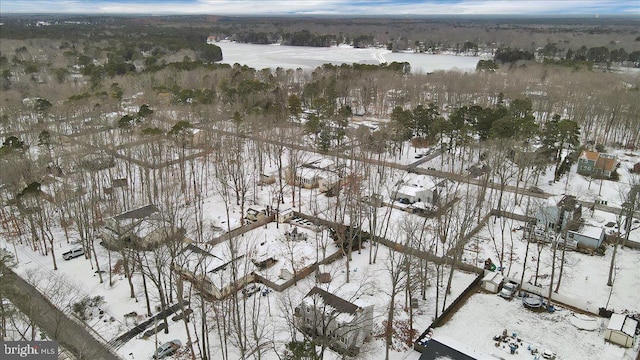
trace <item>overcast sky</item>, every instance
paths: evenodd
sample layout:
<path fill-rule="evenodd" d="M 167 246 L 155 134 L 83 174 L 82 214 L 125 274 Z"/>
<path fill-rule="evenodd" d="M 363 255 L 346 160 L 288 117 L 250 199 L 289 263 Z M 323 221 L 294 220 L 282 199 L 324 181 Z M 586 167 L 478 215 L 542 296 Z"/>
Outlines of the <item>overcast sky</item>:
<path fill-rule="evenodd" d="M 455 15 L 510 14 L 524 15 L 571 14 L 612 14 L 640 16 L 640 0 L 394 0 L 329 0 L 323 1 L 301 0 L 118 0 L 114 1 L 98 0 L 0 0 L 0 14 L 15 13 L 79 13 L 102 14 L 202 14 L 225 15 L 332 15 L 422 15 L 445 14 Z"/>

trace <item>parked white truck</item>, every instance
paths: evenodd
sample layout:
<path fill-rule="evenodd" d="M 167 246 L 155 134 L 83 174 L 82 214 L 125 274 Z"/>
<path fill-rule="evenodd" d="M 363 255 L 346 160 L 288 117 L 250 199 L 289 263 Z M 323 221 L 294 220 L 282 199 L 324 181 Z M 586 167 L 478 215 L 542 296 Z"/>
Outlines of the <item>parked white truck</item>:
<path fill-rule="evenodd" d="M 512 299 L 516 293 L 518 286 L 518 284 L 512 281 L 507 281 L 509 282 L 504 283 L 501 290 L 498 294 L 500 296 L 506 299 Z"/>

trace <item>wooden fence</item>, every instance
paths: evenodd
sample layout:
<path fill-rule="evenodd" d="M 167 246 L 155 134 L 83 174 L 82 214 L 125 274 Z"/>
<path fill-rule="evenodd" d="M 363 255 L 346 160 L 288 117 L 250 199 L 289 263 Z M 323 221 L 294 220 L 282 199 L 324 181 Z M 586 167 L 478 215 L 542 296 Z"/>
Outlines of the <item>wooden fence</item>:
<path fill-rule="evenodd" d="M 446 308 L 444 312 L 437 317 L 430 325 L 418 338 L 414 343 L 414 350 L 415 350 L 421 353 L 425 350 L 424 342 L 423 342 L 428 334 L 430 329 L 434 329 L 440 325 L 444 319 L 448 318 L 457 308 L 461 303 L 467 299 L 478 289 L 478 286 L 484 275 L 482 271 L 466 289 Z"/>
<path fill-rule="evenodd" d="M 276 215 L 268 215 L 264 219 L 247 224 L 231 230 L 212 240 L 208 242 L 208 244 L 214 246 L 232 238 L 236 237 L 261 226 L 265 226 L 269 223 L 274 221 Z"/>
<path fill-rule="evenodd" d="M 330 263 L 342 257 L 343 255 L 342 251 L 339 250 L 324 259 L 318 262 L 316 262 L 306 267 L 295 272 L 294 276 L 290 279 L 283 283 L 277 284 L 265 278 L 258 274 L 255 274 L 255 278 L 256 282 L 262 283 L 266 285 L 276 291 L 280 292 L 288 288 L 296 283 L 301 280 L 305 278 L 318 269 L 319 265 Z"/>

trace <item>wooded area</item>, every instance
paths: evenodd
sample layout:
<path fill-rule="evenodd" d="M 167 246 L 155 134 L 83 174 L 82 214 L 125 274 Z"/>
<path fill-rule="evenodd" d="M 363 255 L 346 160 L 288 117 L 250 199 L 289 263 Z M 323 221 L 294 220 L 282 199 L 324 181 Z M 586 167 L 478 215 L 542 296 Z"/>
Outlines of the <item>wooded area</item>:
<path fill-rule="evenodd" d="M 186 237 L 198 244 L 211 243 L 219 234 L 206 219 L 206 200 L 214 197 L 225 214 L 225 231 L 248 221 L 244 214 L 263 194 L 275 213 L 288 207 L 338 223 L 332 234 L 347 259 L 362 250 L 352 242 L 369 241 L 369 264 L 376 263 L 381 240 L 396 242 L 400 247 L 438 256 L 438 261 L 394 250 L 384 259 L 391 285 L 383 333 L 387 359 L 396 337 L 409 344 L 414 340 L 412 298 L 425 298 L 432 279 L 436 287 L 435 316 L 444 310 L 471 228 L 488 219 L 492 209 L 507 210 L 526 201 L 527 217 L 543 206 L 524 193 L 548 170 L 560 181 L 583 149 L 640 148 L 640 75 L 640 35 L 636 20 L 620 20 L 605 24 L 589 19 L 575 26 L 552 20 L 540 23 L 477 20 L 353 19 L 237 19 L 201 17 L 61 17 L 46 19 L 17 15 L 4 18 L 0 31 L 0 189 L 2 236 L 51 258 L 51 267 L 57 270 L 56 253 L 62 244 L 79 244 L 102 282 L 113 283 L 118 263 L 136 302 L 141 277 L 147 315 L 152 315 L 152 302 L 165 311 L 172 303 L 191 303 L 199 328 L 184 319 L 190 358 L 260 357 L 270 351 L 281 351 L 292 359 L 308 355 L 307 340 L 298 341 L 293 315 L 298 299 L 285 292 L 274 307 L 282 309 L 290 343 L 272 345 L 262 297 L 245 298 L 238 291 L 216 301 L 172 270 L 188 265 L 180 262 Z M 289 45 L 324 46 L 348 43 L 358 48 L 370 45 L 435 53 L 488 54 L 475 72 L 439 71 L 427 74 L 413 74 L 408 63 L 323 65 L 310 72 L 280 68 L 256 70 L 239 64 L 225 65 L 220 47 L 206 42 L 209 36 L 256 43 L 279 41 Z M 395 224 L 391 216 L 392 207 L 372 206 L 370 201 L 381 193 L 392 194 L 400 179 L 395 172 L 411 168 L 392 164 L 406 153 L 408 145 L 440 152 L 441 166 L 452 170 L 451 181 L 441 185 L 453 196 L 432 216 L 412 217 Z M 114 238 L 106 270 L 97 259 L 106 219 L 149 204 L 159 204 L 161 246 L 135 247 L 129 238 Z M 305 191 L 295 184 L 295 170 L 309 161 L 317 153 L 349 165 L 335 198 Z M 493 234 L 495 258 L 502 267 L 513 262 L 507 249 L 514 236 L 502 216 L 502 234 Z M 401 297 L 411 318 L 407 334 L 395 334 L 394 305 Z M 477 179 L 457 176 L 482 160 L 489 166 Z M 316 263 L 328 257 L 329 236 L 319 233 Z M 247 251 L 232 238 L 224 243 L 234 262 Z M 294 276 L 299 269 L 293 244 L 284 256 Z M 554 249 L 551 278 L 565 266 Z M 277 170 L 271 186 L 259 181 L 268 168 Z M 352 125 L 365 118 L 379 121 L 379 128 Z M 367 284 L 355 284 L 354 299 L 370 290 Z M 23 339 L 35 338 L 35 329 L 18 327 Z M 233 281 L 240 281 L 245 271 L 231 264 Z M 544 244 L 537 244 L 536 284 Z M 321 359 L 328 344 L 319 341 L 320 353 L 313 355 Z M 345 261 L 347 284 L 350 280 L 349 261 Z M 535 153 L 516 160 L 516 153 Z M 59 227 L 66 237 L 53 236 Z"/>

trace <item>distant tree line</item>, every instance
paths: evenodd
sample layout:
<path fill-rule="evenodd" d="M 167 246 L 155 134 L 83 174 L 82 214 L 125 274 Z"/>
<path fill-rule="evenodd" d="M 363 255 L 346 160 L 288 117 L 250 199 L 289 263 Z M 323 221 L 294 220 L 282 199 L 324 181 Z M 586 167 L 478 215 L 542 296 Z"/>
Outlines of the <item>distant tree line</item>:
<path fill-rule="evenodd" d="M 300 31 L 292 32 L 279 31 L 273 32 L 246 30 L 242 30 L 235 33 L 230 39 L 240 43 L 261 44 L 279 44 L 295 46 L 325 47 L 343 44 L 351 45 L 357 48 L 365 48 L 375 44 L 375 39 L 373 35 L 369 34 L 365 35 L 361 34 L 351 37 L 340 34 L 317 34 L 305 29 Z"/>
<path fill-rule="evenodd" d="M 533 60 L 535 57 L 534 53 L 529 51 L 518 49 L 505 48 L 501 48 L 496 51 L 494 58 L 496 62 L 503 63 L 511 63 L 523 60 Z"/>
<path fill-rule="evenodd" d="M 575 66 L 582 63 L 588 65 L 588 68 L 592 64 L 620 63 L 629 62 L 633 63 L 635 67 L 640 67 L 640 51 L 634 51 L 629 53 L 623 48 L 609 50 L 607 46 L 600 46 L 588 48 L 584 45 L 576 50 L 570 49 L 559 49 L 555 43 L 549 43 L 537 52 L 538 57 L 542 58 L 544 62 L 549 64 L 553 63 L 561 65 L 568 65 Z M 499 63 L 512 63 L 524 60 L 534 60 L 536 56 L 532 51 L 510 48 L 498 48 L 494 56 L 494 60 Z"/>

